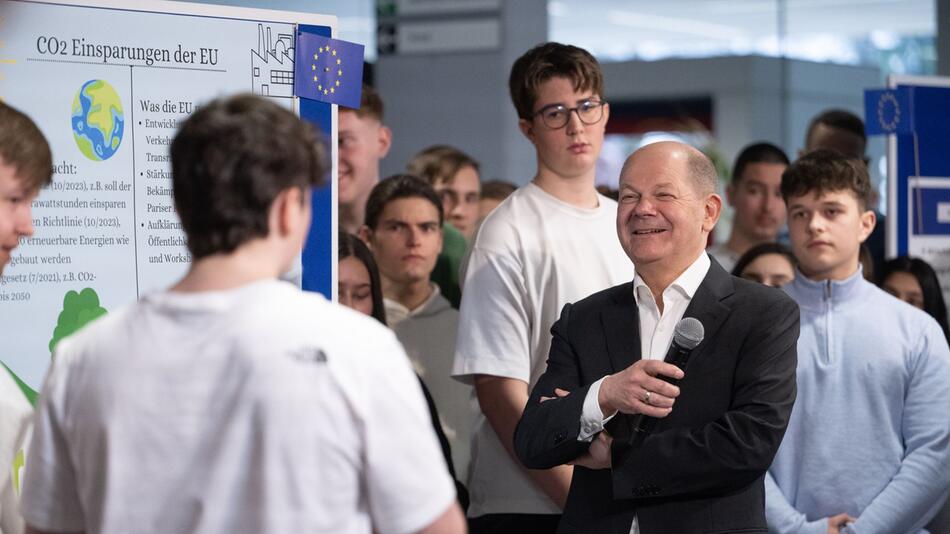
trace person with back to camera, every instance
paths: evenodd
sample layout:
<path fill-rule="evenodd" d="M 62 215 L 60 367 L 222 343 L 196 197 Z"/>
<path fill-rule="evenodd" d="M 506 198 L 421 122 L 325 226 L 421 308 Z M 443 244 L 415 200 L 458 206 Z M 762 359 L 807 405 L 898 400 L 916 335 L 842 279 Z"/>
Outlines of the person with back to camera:
<path fill-rule="evenodd" d="M 395 335 L 374 320 L 276 280 L 303 247 L 311 218 L 311 187 L 320 185 L 326 169 L 316 131 L 282 106 L 254 95 L 220 98 L 201 107 L 185 120 L 170 146 L 175 204 L 194 260 L 185 276 L 168 290 L 155 293 L 99 319 L 59 343 L 38 403 L 20 507 L 30 533 L 272 533 L 465 532 L 464 522 L 417 381 Z"/>

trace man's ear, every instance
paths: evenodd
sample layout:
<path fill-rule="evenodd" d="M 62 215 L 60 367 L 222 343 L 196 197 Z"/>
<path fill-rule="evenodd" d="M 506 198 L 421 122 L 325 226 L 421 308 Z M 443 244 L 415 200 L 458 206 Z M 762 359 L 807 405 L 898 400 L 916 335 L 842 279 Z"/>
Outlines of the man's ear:
<path fill-rule="evenodd" d="M 271 225 L 271 231 L 276 233 L 280 236 L 288 235 L 294 232 L 302 221 L 301 214 L 306 211 L 307 207 L 303 204 L 309 201 L 309 196 L 300 188 L 292 187 L 279 192 L 272 204 L 270 221 Z"/>
<path fill-rule="evenodd" d="M 717 194 L 708 194 L 706 198 L 704 208 L 704 216 L 702 228 L 705 232 L 711 232 L 717 223 L 722 211 L 722 198 Z"/>
<path fill-rule="evenodd" d="M 379 153 L 379 159 L 385 158 L 391 148 L 392 136 L 392 132 L 390 128 L 384 125 L 380 125 L 378 132 L 378 140 L 377 138 Z"/>
<path fill-rule="evenodd" d="M 860 216 L 860 225 L 859 242 L 863 244 L 873 231 L 873 230 L 876 225 L 876 215 L 873 210 L 865 210 Z"/>
<path fill-rule="evenodd" d="M 535 143 L 535 138 L 534 134 L 532 121 L 524 119 L 519 119 L 518 125 L 520 130 L 525 137 L 533 144 Z"/>

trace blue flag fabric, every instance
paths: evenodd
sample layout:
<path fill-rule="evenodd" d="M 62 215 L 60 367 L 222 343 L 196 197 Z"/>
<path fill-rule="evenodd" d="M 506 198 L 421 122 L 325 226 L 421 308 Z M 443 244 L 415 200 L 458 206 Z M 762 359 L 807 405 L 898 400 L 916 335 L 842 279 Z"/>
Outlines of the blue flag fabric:
<path fill-rule="evenodd" d="M 913 89 L 905 86 L 900 86 L 894 89 L 872 90 L 865 90 L 864 96 L 865 110 L 865 127 L 867 135 L 895 134 L 909 134 L 914 133 Z"/>
<path fill-rule="evenodd" d="M 362 82 L 364 45 L 334 39 L 303 31 L 297 31 L 295 67 L 295 94 L 300 97 L 357 109 L 360 105 Z"/>

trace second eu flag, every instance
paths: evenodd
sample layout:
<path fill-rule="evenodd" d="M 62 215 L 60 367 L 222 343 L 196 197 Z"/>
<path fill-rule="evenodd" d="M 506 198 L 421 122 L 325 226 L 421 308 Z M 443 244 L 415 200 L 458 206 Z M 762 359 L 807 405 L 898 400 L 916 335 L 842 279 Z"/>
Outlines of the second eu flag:
<path fill-rule="evenodd" d="M 325 37 L 307 32 L 298 31 L 297 36 L 295 66 L 295 94 L 301 97 L 357 109 L 359 109 L 362 86 L 363 56 L 364 50 L 363 45 Z"/>
<path fill-rule="evenodd" d="M 891 134 L 909 134 L 914 132 L 913 88 L 904 86 L 890 89 L 868 90 L 864 91 L 866 133 L 870 135 Z"/>

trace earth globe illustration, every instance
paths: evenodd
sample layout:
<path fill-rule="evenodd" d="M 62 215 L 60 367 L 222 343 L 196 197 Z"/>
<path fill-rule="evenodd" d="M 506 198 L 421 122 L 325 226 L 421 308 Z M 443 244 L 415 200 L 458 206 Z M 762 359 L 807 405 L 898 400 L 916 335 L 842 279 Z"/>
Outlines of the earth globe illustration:
<path fill-rule="evenodd" d="M 124 131 L 124 116 L 121 102 L 117 93 L 111 85 L 102 80 L 94 79 L 84 83 L 73 99 L 71 121 L 74 138 L 80 151 L 89 159 L 95 161 L 107 160 L 115 154 L 121 143 Z"/>

